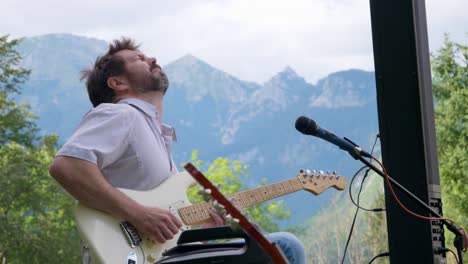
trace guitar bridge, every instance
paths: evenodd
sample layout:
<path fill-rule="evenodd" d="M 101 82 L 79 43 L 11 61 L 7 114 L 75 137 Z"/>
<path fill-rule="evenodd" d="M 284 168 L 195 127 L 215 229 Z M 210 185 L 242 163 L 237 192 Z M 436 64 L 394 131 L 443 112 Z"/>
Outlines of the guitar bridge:
<path fill-rule="evenodd" d="M 120 226 L 127 239 L 127 240 L 132 248 L 139 246 L 142 240 L 135 227 L 132 225 L 127 221 L 120 223 Z"/>

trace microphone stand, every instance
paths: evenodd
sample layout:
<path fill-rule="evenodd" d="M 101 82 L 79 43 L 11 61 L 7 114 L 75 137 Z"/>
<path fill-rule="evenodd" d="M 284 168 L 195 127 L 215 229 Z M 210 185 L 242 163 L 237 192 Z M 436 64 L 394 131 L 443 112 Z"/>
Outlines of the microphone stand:
<path fill-rule="evenodd" d="M 436 212 L 429 206 L 395 180 L 388 175 L 387 176 L 378 168 L 359 154 L 354 151 L 347 151 L 354 159 L 359 160 L 378 174 L 384 178 L 388 177 L 389 181 L 401 191 L 407 195 L 418 204 L 426 211 L 432 215 L 437 218 L 444 218 Z M 440 220 L 451 232 L 455 234 L 454 245 L 457 250 L 459 264 L 463 264 L 462 250 L 465 248 L 465 234 L 452 222 L 442 219 L 444 220 Z M 359 147 L 356 144 L 345 138 L 346 140 L 350 142 L 357 147 Z"/>

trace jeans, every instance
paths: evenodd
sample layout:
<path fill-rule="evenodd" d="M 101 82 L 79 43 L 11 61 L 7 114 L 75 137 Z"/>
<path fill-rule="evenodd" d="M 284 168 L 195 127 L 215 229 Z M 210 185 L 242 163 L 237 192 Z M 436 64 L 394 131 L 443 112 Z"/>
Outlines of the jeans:
<path fill-rule="evenodd" d="M 267 234 L 266 236 L 270 241 L 275 243 L 281 250 L 284 254 L 290 264 L 306 264 L 305 251 L 303 245 L 297 238 L 297 237 L 290 233 L 286 232 L 277 232 L 275 233 Z"/>

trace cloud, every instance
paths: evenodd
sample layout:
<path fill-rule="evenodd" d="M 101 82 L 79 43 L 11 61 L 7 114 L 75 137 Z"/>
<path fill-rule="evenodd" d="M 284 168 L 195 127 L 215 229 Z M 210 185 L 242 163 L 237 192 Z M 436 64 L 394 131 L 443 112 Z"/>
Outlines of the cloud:
<path fill-rule="evenodd" d="M 132 1 L 118 0 L 44 0 L 40 1 L 24 0 L 3 0 L 2 5 L 2 22 L 0 26 L 0 34 L 11 34 L 15 37 L 36 35 L 50 33 L 70 33 L 103 39 L 109 41 L 124 35 L 132 37 L 143 43 L 142 50 L 157 57 L 160 63 L 164 65 L 186 54 L 190 53 L 207 61 L 211 64 L 244 80 L 264 82 L 287 65 L 292 65 L 300 75 L 313 82 L 332 72 L 350 68 L 373 70 L 372 43 L 369 4 L 367 0 L 292 0 L 287 3 L 277 0 L 195 0 L 191 1 L 177 0 L 168 1 L 158 0 L 136 0 Z M 466 40 L 464 33 L 468 24 L 468 17 L 463 12 L 468 9 L 468 1 L 460 0 L 426 0 L 430 46 L 432 50 L 439 48 L 442 41 L 444 32 L 449 32 L 455 40 Z"/>
<path fill-rule="evenodd" d="M 251 149 L 237 155 L 239 156 L 235 157 L 236 160 L 239 160 L 246 164 L 253 164 L 251 163 L 263 164 L 265 161 L 265 157 L 259 153 L 259 148 L 257 147 L 255 147 Z"/>

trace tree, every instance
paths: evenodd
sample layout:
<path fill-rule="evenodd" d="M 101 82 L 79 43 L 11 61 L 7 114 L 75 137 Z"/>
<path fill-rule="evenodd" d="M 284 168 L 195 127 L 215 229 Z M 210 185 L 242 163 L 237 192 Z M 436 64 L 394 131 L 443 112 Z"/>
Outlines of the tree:
<path fill-rule="evenodd" d="M 17 105 L 11 97 L 19 93 L 19 85 L 25 82 L 28 78 L 30 71 L 18 66 L 21 61 L 21 57 L 14 48 L 22 39 L 8 40 L 8 35 L 5 36 L 0 36 L 0 146 L 10 141 L 14 141 L 23 145 L 31 146 L 34 141 L 37 137 L 36 134 L 38 130 L 35 125 L 34 120 L 35 116 L 29 112 L 29 106 L 26 104 Z"/>
<path fill-rule="evenodd" d="M 432 56 L 433 86 L 434 97 L 436 101 L 435 113 L 437 144 L 443 203 L 443 207 L 445 216 L 453 220 L 459 225 L 466 227 L 468 223 L 468 157 L 467 153 L 468 129 L 468 46 L 460 44 L 450 41 L 448 35 L 445 35 L 444 45 Z M 452 245 L 453 237 L 450 232 L 446 232 L 448 238 L 447 245 Z M 464 254 L 465 259 L 468 254 Z"/>
<path fill-rule="evenodd" d="M 20 85 L 28 79 L 29 71 L 19 66 L 21 58 L 14 48 L 21 41 L 17 39 L 9 41 L 7 36 L 1 36 L 0 41 L 0 185 L 3 189 L 0 193 L 0 262 L 5 263 L 76 263 L 80 260 L 79 251 L 79 242 L 71 213 L 72 201 L 58 185 L 50 177 L 48 173 L 48 167 L 56 152 L 57 136 L 50 135 L 42 137 L 38 136 L 38 130 L 34 121 L 35 116 L 29 112 L 28 104 L 17 105 L 12 97 L 20 92 Z"/>
<path fill-rule="evenodd" d="M 225 195 L 233 194 L 247 189 L 243 183 L 242 185 L 242 179 L 245 179 L 250 176 L 247 173 L 248 165 L 244 164 L 240 161 L 230 161 L 226 158 L 218 157 L 208 168 L 204 173 L 213 183 L 220 186 L 219 190 Z M 268 232 L 274 232 L 279 231 L 279 227 L 277 221 L 288 218 L 290 215 L 290 211 L 286 209 L 285 205 L 282 200 L 263 204 L 252 205 L 245 210 L 250 218 L 264 230 Z M 202 198 L 197 194 L 199 187 L 195 186 L 189 189 L 188 195 L 192 203 L 202 202 Z M 203 161 L 199 160 L 198 155 L 198 151 L 194 150 L 192 153 L 191 163 L 199 167 L 204 165 Z M 266 179 L 263 179 L 261 184 L 266 185 Z"/>
<path fill-rule="evenodd" d="M 0 196 L 0 247 L 9 263 L 76 263 L 79 259 L 79 242 L 72 216 L 72 200 L 64 194 L 62 188 L 51 180 L 47 169 L 55 154 L 55 143 L 57 138 L 53 136 L 47 136 L 40 145 L 33 148 L 27 148 L 15 142 L 8 143 L 0 148 L 0 182 L 2 189 Z"/>

